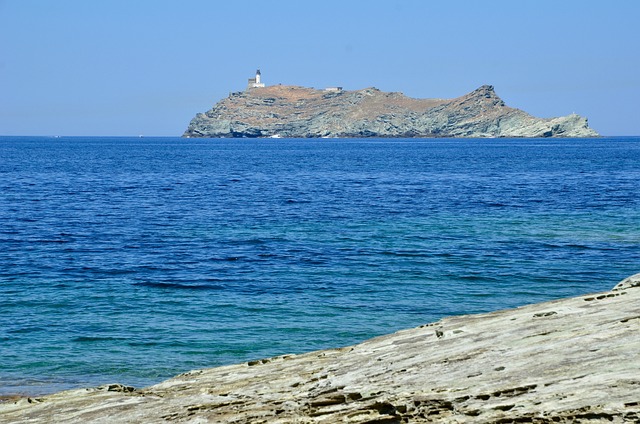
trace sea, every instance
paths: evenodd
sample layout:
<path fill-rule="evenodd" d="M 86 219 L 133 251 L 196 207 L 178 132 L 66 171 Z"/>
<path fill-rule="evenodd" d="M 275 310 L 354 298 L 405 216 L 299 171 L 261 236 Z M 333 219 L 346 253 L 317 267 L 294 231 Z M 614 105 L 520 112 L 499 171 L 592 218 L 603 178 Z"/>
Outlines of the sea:
<path fill-rule="evenodd" d="M 640 272 L 640 138 L 552 139 L 203 139 L 119 137 L 4 137 L 0 137 L 0 395 L 20 394 L 33 395 L 118 382 L 136 387 L 148 386 L 188 370 L 223 365 L 279 355 L 345 346 L 454 315 L 481 313 L 609 289 L 625 277 Z"/>

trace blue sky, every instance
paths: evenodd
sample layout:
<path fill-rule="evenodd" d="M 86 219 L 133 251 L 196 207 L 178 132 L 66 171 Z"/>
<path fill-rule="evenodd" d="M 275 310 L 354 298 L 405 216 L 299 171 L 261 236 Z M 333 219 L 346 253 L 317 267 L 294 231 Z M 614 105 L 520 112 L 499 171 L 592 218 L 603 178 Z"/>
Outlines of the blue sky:
<path fill-rule="evenodd" d="M 0 135 L 181 135 L 191 118 L 234 91 L 242 90 L 258 66 L 267 85 L 280 83 L 317 87 L 340 85 L 349 90 L 372 86 L 421 98 L 454 98 L 485 84 L 492 84 L 506 103 L 540 117 L 560 116 L 575 112 L 588 117 L 591 126 L 604 135 L 640 135 L 640 0 L 601 1 L 547 0 L 494 1 L 454 0 L 323 1 L 103 0 L 0 0 Z"/>

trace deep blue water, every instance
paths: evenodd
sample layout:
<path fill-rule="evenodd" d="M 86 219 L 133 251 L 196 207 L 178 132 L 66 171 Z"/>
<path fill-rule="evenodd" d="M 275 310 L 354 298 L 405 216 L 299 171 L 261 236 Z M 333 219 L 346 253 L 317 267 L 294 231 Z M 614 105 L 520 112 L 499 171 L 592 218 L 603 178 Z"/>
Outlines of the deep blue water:
<path fill-rule="evenodd" d="M 640 271 L 640 138 L 609 138 L 582 140 L 204 140 L 169 138 L 58 138 L 0 137 L 0 393 L 43 393 L 65 388 L 117 382 L 137 386 L 149 385 L 186 370 L 355 343 L 377 335 L 430 322 L 449 315 L 482 312 L 608 289 L 625 277 Z"/>

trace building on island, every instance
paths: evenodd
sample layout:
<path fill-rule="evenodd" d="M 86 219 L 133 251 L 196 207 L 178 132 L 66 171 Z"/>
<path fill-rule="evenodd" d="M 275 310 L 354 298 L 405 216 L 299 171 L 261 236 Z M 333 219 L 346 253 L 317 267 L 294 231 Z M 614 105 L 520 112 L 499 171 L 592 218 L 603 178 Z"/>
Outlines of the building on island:
<path fill-rule="evenodd" d="M 340 92 L 344 89 L 341 87 L 326 87 L 324 91 L 327 92 Z"/>
<path fill-rule="evenodd" d="M 254 88 L 258 88 L 265 87 L 265 84 L 261 82 L 261 74 L 259 68 L 256 72 L 255 78 L 249 78 L 248 80 L 248 84 L 247 88 L 249 89 Z"/>

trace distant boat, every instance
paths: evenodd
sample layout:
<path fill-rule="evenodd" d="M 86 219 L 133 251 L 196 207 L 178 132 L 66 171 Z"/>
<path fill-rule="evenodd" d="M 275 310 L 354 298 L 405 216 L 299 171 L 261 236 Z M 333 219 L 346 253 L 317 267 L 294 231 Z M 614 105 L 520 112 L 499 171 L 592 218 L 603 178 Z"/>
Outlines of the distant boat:
<path fill-rule="evenodd" d="M 277 134 L 275 134 L 269 137 L 270 138 L 281 138 L 281 135 Z"/>

